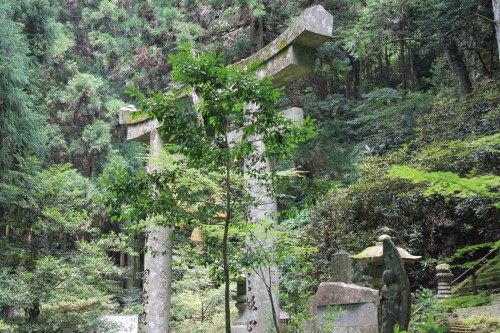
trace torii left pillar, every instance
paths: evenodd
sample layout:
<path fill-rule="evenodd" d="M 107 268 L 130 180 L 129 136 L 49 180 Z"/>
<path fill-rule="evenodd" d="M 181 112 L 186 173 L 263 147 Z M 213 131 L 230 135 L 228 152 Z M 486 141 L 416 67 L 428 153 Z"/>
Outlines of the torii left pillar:
<path fill-rule="evenodd" d="M 143 298 L 142 332 L 147 333 L 169 332 L 169 324 L 171 304 L 171 300 L 172 264 L 172 227 L 162 227 L 153 225 L 146 235 L 146 251 L 144 259 Z M 164 148 L 164 144 L 158 130 L 159 126 L 157 119 L 148 119 L 145 117 L 131 117 L 132 113 L 137 111 L 134 106 L 128 106 L 120 109 L 120 124 L 127 125 L 127 140 L 132 140 L 142 142 L 149 146 L 151 156 L 157 156 Z M 146 167 L 147 172 L 152 172 L 155 168 L 155 164 L 151 164 Z"/>

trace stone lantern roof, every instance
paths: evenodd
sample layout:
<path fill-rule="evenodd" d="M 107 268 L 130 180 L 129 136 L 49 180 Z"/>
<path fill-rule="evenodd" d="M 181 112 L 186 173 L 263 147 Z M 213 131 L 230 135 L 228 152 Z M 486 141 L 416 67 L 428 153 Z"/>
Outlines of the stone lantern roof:
<path fill-rule="evenodd" d="M 390 236 L 384 234 L 384 235 L 379 236 L 375 246 L 368 247 L 361 252 L 355 255 L 351 255 L 350 258 L 356 260 L 370 262 L 375 262 L 383 260 L 383 240 L 387 238 L 390 239 Z M 422 258 L 420 256 L 416 256 L 412 255 L 404 249 L 397 247 L 397 249 L 401 257 L 404 262 L 415 262 Z"/>

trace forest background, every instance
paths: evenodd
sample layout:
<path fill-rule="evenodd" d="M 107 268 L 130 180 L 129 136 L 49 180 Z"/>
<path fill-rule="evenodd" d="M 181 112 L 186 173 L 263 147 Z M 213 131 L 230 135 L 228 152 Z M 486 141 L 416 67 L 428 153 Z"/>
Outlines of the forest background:
<path fill-rule="evenodd" d="M 280 184 L 285 195 L 279 198 L 279 227 L 294 233 L 299 244 L 313 246 L 318 250 L 308 258 L 309 266 L 292 260 L 282 268 L 283 305 L 291 313 L 297 313 L 300 296 L 314 291 L 314 285 L 329 278 L 331 255 L 340 249 L 355 253 L 371 243 L 381 225 L 394 229 L 394 241 L 424 259 L 409 272 L 413 287 L 435 287 L 435 262 L 451 257 L 459 248 L 498 240 L 498 198 L 500 66 L 492 0 L 333 0 L 329 1 L 113 0 L 3 0 L 0 7 L 0 329 L 9 330 L 55 332 L 68 325 L 81 329 L 99 326 L 98 317 L 104 313 L 140 313 L 139 276 L 131 276 L 124 259 L 125 252 L 139 257 L 143 236 L 137 230 L 137 221 L 110 220 L 100 200 L 103 190 L 98 180 L 114 163 L 131 173 L 145 166 L 145 150 L 139 144 L 125 141 L 125 129 L 118 125 L 118 108 L 134 101 L 122 92 L 130 85 L 144 91 L 167 90 L 171 81 L 166 58 L 185 42 L 201 50 L 222 52 L 228 64 L 245 58 L 279 35 L 304 8 L 321 3 L 334 17 L 334 37 L 318 50 L 315 71 L 284 90 L 279 107 L 300 106 L 316 123 L 318 136 L 297 148 L 293 159 L 277 163 L 283 170 L 294 164 L 303 176 Z M 194 247 L 188 240 L 191 230 L 178 229 L 172 321 L 178 331 L 212 328 L 221 314 L 221 292 L 212 286 L 209 270 L 188 258 Z M 464 259 L 478 258 L 489 248 L 481 247 Z"/>

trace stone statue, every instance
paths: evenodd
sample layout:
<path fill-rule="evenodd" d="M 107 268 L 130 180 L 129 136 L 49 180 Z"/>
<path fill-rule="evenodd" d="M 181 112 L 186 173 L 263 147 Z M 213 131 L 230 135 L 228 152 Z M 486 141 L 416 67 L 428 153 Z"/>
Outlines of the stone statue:
<path fill-rule="evenodd" d="M 411 297 L 408 278 L 404 269 L 404 265 L 400 255 L 397 249 L 389 236 L 382 236 L 383 244 L 383 257 L 385 269 L 382 279 L 384 284 L 381 290 L 381 333 L 393 333 L 395 324 L 398 323 L 401 330 L 407 330 L 410 317 Z"/>

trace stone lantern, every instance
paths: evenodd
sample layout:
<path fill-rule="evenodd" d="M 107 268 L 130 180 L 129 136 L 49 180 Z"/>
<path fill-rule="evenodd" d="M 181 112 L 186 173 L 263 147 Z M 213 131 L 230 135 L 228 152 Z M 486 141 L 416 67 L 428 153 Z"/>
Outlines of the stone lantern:
<path fill-rule="evenodd" d="M 374 246 L 368 247 L 356 255 L 351 255 L 350 258 L 356 261 L 359 261 L 367 264 L 367 268 L 366 273 L 369 277 L 367 281 L 374 289 L 380 290 L 383 284 L 382 275 L 384 270 L 383 249 L 383 240 L 391 237 L 385 234 L 378 237 L 378 240 Z M 418 261 L 421 257 L 412 255 L 404 249 L 396 247 L 404 263 L 410 263 Z"/>
<path fill-rule="evenodd" d="M 436 266 L 436 272 L 437 272 L 436 276 L 438 283 L 438 298 L 446 298 L 451 297 L 452 292 L 451 291 L 451 283 L 453 279 L 453 275 L 450 269 L 450 265 L 445 263 L 441 263 Z"/>

